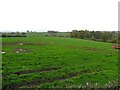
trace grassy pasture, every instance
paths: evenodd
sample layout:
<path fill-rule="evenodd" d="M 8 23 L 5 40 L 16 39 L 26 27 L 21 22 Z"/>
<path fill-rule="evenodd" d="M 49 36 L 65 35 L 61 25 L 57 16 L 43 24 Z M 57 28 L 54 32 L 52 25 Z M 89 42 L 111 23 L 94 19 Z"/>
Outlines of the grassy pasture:
<path fill-rule="evenodd" d="M 110 43 L 99 42 L 86 40 L 69 38 L 51 37 L 46 37 L 42 36 L 40 37 L 32 37 L 2 38 L 2 51 L 6 52 L 6 53 L 2 55 L 2 72 L 3 88 L 16 88 L 14 87 L 21 88 L 61 88 L 65 87 L 67 88 L 84 86 L 86 83 L 93 84 L 91 85 L 96 84 L 100 87 L 105 87 L 105 84 L 111 81 L 117 80 L 118 76 L 118 58 L 117 60 L 118 55 L 118 51 L 114 49 L 112 49 L 112 44 Z"/>
<path fill-rule="evenodd" d="M 37 37 L 42 36 L 48 36 L 51 37 L 49 36 L 60 37 L 70 37 L 70 32 L 60 32 L 54 33 L 42 32 L 27 32 L 26 35 L 28 37 L 34 37 L 39 36 Z"/>

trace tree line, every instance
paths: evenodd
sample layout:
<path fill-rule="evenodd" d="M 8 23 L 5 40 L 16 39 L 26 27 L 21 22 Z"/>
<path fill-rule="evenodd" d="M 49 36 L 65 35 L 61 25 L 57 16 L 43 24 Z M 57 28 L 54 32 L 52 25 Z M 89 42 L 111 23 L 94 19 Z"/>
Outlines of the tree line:
<path fill-rule="evenodd" d="M 95 31 L 81 30 L 73 30 L 70 35 L 71 38 L 75 38 L 86 39 L 98 41 L 109 42 L 114 43 L 118 43 L 118 32 L 116 31 Z"/>
<path fill-rule="evenodd" d="M 12 32 L 10 33 L 2 33 L 0 36 L 3 37 L 26 37 L 26 33 L 24 32 Z"/>

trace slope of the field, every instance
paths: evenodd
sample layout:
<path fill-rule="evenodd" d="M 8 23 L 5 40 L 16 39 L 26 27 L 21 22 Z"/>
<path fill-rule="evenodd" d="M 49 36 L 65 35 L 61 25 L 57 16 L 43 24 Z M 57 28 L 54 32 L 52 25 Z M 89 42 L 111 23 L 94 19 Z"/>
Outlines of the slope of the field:
<path fill-rule="evenodd" d="M 110 43 L 97 42 L 93 41 L 78 39 L 67 38 L 51 37 L 25 37 L 21 38 L 3 38 L 2 41 L 2 51 L 6 52 L 2 55 L 2 68 L 3 78 L 2 76 L 3 82 L 3 88 L 10 88 L 14 87 L 21 88 L 25 87 L 44 88 L 49 88 L 53 87 L 60 88 L 65 87 L 69 88 L 74 86 L 78 87 L 89 83 L 90 84 L 95 84 L 101 87 L 104 87 L 107 82 L 116 80 L 118 77 L 118 69 L 117 50 L 113 49 L 112 48 L 112 44 Z"/>

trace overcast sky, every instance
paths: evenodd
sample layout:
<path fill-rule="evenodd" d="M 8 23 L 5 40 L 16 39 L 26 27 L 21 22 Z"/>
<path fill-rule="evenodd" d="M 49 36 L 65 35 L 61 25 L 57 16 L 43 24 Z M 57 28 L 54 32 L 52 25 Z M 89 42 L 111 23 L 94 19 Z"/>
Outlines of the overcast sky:
<path fill-rule="evenodd" d="M 102 31 L 117 31 L 118 29 L 118 1 L 120 0 L 0 0 L 0 31 L 25 31 L 29 30 L 36 31 L 45 31 L 49 30 L 62 31 L 71 31 L 74 29 L 81 30 L 85 30 L 85 29 L 89 30 Z"/>

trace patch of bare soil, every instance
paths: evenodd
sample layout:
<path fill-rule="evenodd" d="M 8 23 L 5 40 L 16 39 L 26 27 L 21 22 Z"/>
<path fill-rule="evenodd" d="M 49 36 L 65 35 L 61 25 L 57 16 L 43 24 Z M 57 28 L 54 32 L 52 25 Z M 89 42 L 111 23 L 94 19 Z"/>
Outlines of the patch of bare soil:
<path fill-rule="evenodd" d="M 70 45 L 71 46 L 65 46 L 68 48 L 75 49 L 79 49 L 79 47 Z"/>
<path fill-rule="evenodd" d="M 29 42 L 25 42 L 24 45 L 51 45 L 55 43 L 51 42 L 33 42 L 35 43 L 31 42 L 33 43 Z"/>
<path fill-rule="evenodd" d="M 88 51 L 98 52 L 101 53 L 114 54 L 116 53 L 111 50 L 106 50 L 98 48 L 90 47 L 81 47 L 84 49 Z"/>
<path fill-rule="evenodd" d="M 22 86 L 26 86 L 30 87 L 35 85 L 39 85 L 43 83 L 48 83 L 58 80 L 63 80 L 67 79 L 78 76 L 84 73 L 84 74 L 87 73 L 91 73 L 91 71 L 86 71 L 82 70 L 84 71 L 75 72 L 71 72 L 69 73 L 65 76 L 60 76 L 47 79 L 42 78 L 44 79 L 37 79 L 30 82 L 28 81 L 19 83 L 19 85 L 16 84 L 12 85 L 14 84 L 10 85 L 9 85 L 3 88 L 3 90 L 8 90 L 11 89 L 18 88 Z M 6 88 L 7 88 L 8 89 L 6 89 Z"/>
<path fill-rule="evenodd" d="M 14 51 L 16 53 L 23 53 L 30 52 L 30 50 L 19 48 L 15 48 Z"/>
<path fill-rule="evenodd" d="M 5 45 L 52 45 L 56 43 L 52 42 L 0 42 L 0 44 Z"/>
<path fill-rule="evenodd" d="M 83 71 L 73 72 L 67 73 L 67 75 L 65 76 L 60 76 L 47 79 L 39 79 L 38 81 L 38 79 L 31 82 L 23 82 L 18 85 L 18 88 L 22 86 L 26 86 L 30 88 L 32 88 L 32 86 L 37 85 L 39 85 L 45 83 L 49 83 L 53 82 L 57 80 L 66 80 L 67 79 L 76 77 L 81 75 L 82 74 L 88 74 L 101 72 L 103 71 L 96 71 L 98 72 L 86 70 L 81 70 Z M 105 71 L 107 70 L 102 70 Z"/>
<path fill-rule="evenodd" d="M 20 43 L 21 42 L 1 42 L 2 45 L 16 45 Z"/>
<path fill-rule="evenodd" d="M 24 74 L 32 73 L 39 72 L 43 72 L 56 70 L 61 69 L 58 67 L 52 67 L 43 69 L 30 70 L 26 70 L 13 73 L 19 75 Z"/>
<path fill-rule="evenodd" d="M 76 49 L 82 49 L 88 51 L 96 52 L 100 53 L 113 54 L 117 54 L 117 52 L 113 52 L 112 50 L 106 50 L 106 51 L 103 49 L 91 47 L 84 47 L 72 46 L 67 46 L 67 48 Z"/>
<path fill-rule="evenodd" d="M 16 72 L 14 74 L 20 75 L 23 74 L 33 73 L 38 72 L 44 72 L 56 70 L 60 69 L 60 67 L 53 67 L 49 68 L 43 69 L 32 70 L 28 70 Z M 34 81 L 32 82 L 21 82 L 19 85 L 15 84 L 10 84 L 4 87 L 2 87 L 2 90 L 18 90 L 18 87 L 23 86 L 25 83 L 25 85 L 29 84 L 34 83 Z M 47 82 L 48 81 L 49 83 L 49 80 L 40 80 L 39 81 L 35 81 L 36 83 L 39 82 L 43 82 L 44 83 L 46 81 Z"/>

